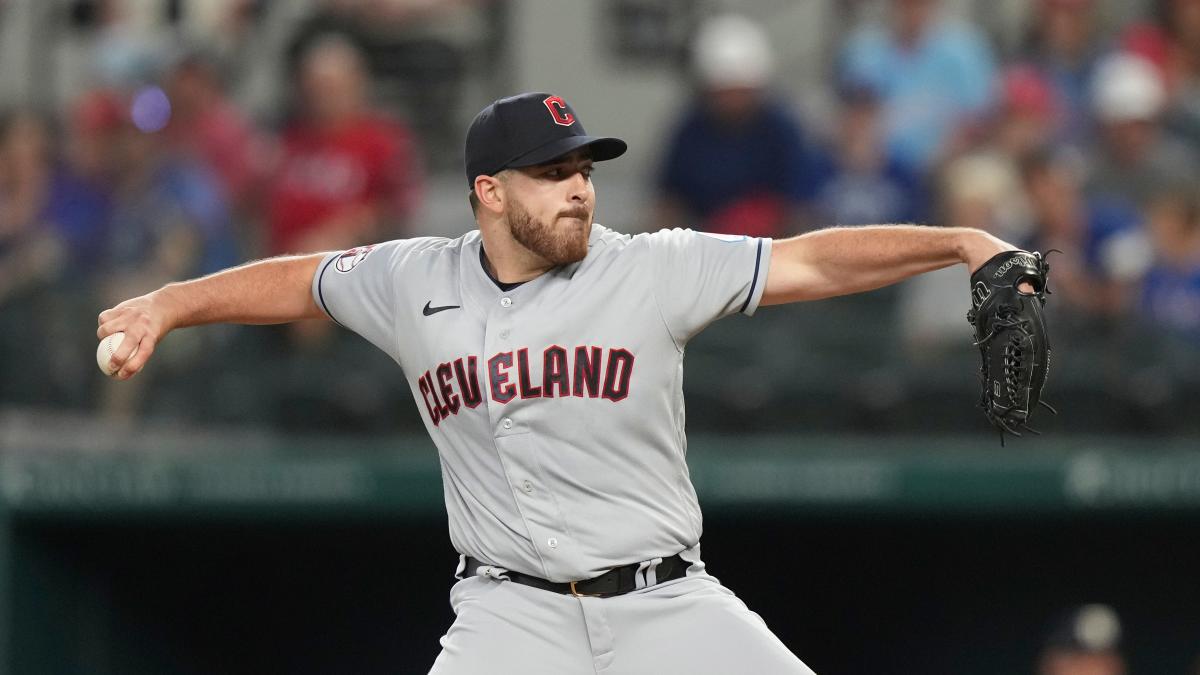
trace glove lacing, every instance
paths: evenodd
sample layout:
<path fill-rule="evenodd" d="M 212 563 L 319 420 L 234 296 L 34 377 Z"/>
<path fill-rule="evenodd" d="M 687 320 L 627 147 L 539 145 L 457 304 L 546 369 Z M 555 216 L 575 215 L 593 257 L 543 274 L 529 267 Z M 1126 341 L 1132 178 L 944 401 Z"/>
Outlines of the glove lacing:
<path fill-rule="evenodd" d="M 1001 441 L 1004 445 L 1004 431 L 1018 437 L 1022 436 L 1018 428 L 1041 436 L 1041 432 L 1031 427 L 1024 421 L 1019 422 L 1016 429 L 1005 416 L 1016 407 L 1015 399 L 1018 388 L 1018 381 L 1024 362 L 1023 340 L 1029 333 L 1027 320 L 1017 319 L 1017 309 L 1008 305 L 997 308 L 997 317 L 992 323 L 988 334 L 973 344 L 978 347 L 983 347 L 997 336 L 1003 329 L 1015 329 L 1004 349 L 1004 353 L 1002 361 L 1004 369 L 1003 378 L 1005 390 L 1011 405 L 993 409 L 993 401 L 988 401 L 987 387 L 981 405 L 989 419 L 1001 427 Z M 1039 400 L 1039 404 L 1057 415 L 1057 410 L 1045 401 Z M 974 316 L 967 317 L 974 323 Z"/>

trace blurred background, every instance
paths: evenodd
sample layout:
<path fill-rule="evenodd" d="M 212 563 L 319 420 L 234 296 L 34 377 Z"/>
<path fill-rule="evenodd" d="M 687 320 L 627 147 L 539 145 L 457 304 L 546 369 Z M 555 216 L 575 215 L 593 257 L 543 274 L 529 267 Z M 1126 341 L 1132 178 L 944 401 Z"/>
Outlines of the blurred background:
<path fill-rule="evenodd" d="M 966 321 L 966 271 L 959 266 L 864 295 L 778 308 L 718 322 L 688 346 L 689 462 L 706 512 L 705 559 L 817 673 L 1200 673 L 1200 246 L 1200 0 L 0 0 L 0 673 L 425 672 L 452 617 L 445 597 L 456 557 L 446 538 L 438 464 L 401 371 L 362 339 L 328 325 L 199 327 L 172 334 L 133 382 L 111 382 L 93 366 L 96 313 L 126 298 L 251 259 L 422 235 L 458 236 L 474 227 L 462 175 L 462 138 L 472 117 L 493 99 L 521 91 L 548 90 L 570 100 L 589 131 L 626 138 L 630 153 L 597 169 L 598 222 L 628 233 L 671 227 L 782 237 L 825 226 L 904 222 L 980 227 L 1027 249 L 1053 250 L 1049 309 L 1054 362 L 1044 397 L 1062 412 L 1033 417 L 1043 435 L 999 442 L 976 407 L 978 358 Z"/>

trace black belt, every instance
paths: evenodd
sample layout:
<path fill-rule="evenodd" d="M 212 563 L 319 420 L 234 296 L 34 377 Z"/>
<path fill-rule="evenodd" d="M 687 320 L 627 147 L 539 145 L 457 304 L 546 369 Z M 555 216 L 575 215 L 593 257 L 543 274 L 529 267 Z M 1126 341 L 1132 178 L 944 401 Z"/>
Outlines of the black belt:
<path fill-rule="evenodd" d="M 503 575 L 514 582 L 565 595 L 603 597 L 607 597 L 629 593 L 637 588 L 636 579 L 641 563 L 634 563 L 629 565 L 613 568 L 598 576 L 587 580 L 567 582 L 554 582 L 518 572 L 508 571 Z M 677 554 L 662 560 L 655 568 L 656 584 L 684 577 L 690 564 Z M 464 577 L 475 576 L 478 569 L 487 565 L 467 556 Z"/>

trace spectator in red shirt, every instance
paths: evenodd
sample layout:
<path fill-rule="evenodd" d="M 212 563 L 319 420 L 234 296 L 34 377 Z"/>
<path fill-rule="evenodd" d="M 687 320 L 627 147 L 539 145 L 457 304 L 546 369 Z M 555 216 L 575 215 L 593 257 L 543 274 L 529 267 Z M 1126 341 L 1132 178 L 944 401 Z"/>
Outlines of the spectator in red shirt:
<path fill-rule="evenodd" d="M 172 103 L 172 113 L 166 133 L 172 144 L 187 155 L 198 160 L 216 176 L 228 202 L 239 214 L 248 212 L 264 177 L 266 164 L 263 160 L 265 145 L 246 114 L 235 106 L 225 93 L 222 75 L 214 58 L 199 50 L 192 50 L 182 56 L 168 74 L 165 85 Z"/>
<path fill-rule="evenodd" d="M 347 248 L 362 242 L 392 238 L 404 232 L 404 221 L 412 213 L 420 188 L 413 143 L 407 128 L 370 110 L 367 101 L 367 75 L 359 51 L 345 39 L 330 36 L 314 43 L 300 62 L 298 76 L 301 99 L 301 114 L 297 121 L 286 128 L 283 137 L 283 155 L 277 170 L 268 205 L 270 248 L 276 253 Z"/>

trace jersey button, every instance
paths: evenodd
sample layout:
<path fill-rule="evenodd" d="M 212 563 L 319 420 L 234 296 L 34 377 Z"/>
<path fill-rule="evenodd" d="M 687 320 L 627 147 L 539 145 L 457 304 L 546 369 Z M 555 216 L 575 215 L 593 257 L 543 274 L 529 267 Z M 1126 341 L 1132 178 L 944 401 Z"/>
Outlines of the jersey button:
<path fill-rule="evenodd" d="M 531 481 L 525 480 L 522 484 L 522 490 L 527 493 L 533 493 L 533 485 Z"/>
<path fill-rule="evenodd" d="M 547 545 L 551 548 L 557 548 L 558 544 L 558 540 L 554 537 L 550 537 L 547 541 Z"/>
<path fill-rule="evenodd" d="M 501 339 L 508 339 L 510 334 L 509 330 L 506 329 L 501 331 L 499 335 Z"/>
<path fill-rule="evenodd" d="M 502 421 L 502 425 L 504 429 L 512 429 L 513 423 L 511 419 L 506 418 Z"/>
<path fill-rule="evenodd" d="M 512 301 L 510 297 L 505 297 L 500 300 L 501 306 L 506 308 L 512 306 Z"/>

